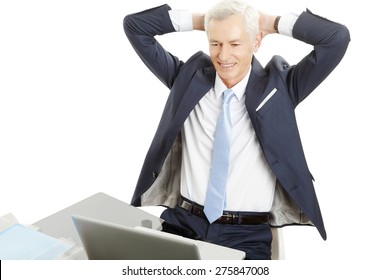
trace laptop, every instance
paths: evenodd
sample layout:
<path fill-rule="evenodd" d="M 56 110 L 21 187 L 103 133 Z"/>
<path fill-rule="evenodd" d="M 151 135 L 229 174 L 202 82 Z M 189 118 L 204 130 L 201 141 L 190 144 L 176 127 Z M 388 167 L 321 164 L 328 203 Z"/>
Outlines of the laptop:
<path fill-rule="evenodd" d="M 245 253 L 241 251 L 209 243 L 184 237 L 154 229 L 138 226 L 134 227 L 130 227 L 105 221 L 77 215 L 72 215 L 72 219 L 87 255 L 88 259 L 95 260 L 190 260 L 213 259 L 244 259 Z"/>

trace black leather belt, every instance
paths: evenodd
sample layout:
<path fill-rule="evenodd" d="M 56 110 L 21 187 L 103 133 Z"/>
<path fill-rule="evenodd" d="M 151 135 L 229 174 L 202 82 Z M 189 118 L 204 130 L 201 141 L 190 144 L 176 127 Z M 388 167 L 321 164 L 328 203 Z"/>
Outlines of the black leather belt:
<path fill-rule="evenodd" d="M 224 211 L 221 217 L 215 221 L 215 223 L 224 224 L 234 224 L 251 225 L 264 224 L 268 224 L 270 215 L 269 213 L 257 213 L 245 214 L 241 212 L 230 212 Z M 178 206 L 197 216 L 207 219 L 202 206 L 194 202 L 192 202 L 182 197 L 179 202 Z"/>

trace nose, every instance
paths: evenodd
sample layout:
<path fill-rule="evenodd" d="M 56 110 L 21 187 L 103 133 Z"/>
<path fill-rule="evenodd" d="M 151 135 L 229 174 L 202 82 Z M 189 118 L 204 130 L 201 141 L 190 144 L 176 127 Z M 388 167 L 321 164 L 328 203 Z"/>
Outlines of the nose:
<path fill-rule="evenodd" d="M 219 54 L 218 57 L 221 61 L 227 61 L 229 59 L 230 55 L 230 51 L 229 46 L 225 45 L 222 45 L 220 48 Z"/>

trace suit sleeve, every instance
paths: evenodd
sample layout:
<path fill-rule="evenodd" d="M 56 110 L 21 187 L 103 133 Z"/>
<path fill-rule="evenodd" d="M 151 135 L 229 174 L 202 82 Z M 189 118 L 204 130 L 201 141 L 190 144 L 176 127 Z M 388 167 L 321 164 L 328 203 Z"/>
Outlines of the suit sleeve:
<path fill-rule="evenodd" d="M 292 67 L 288 73 L 287 81 L 290 93 L 295 106 L 299 104 L 304 99 L 327 77 L 339 63 L 343 57 L 350 41 L 350 35 L 348 29 L 343 25 L 328 20 L 313 14 L 309 11 L 301 13 L 295 24 L 293 30 L 293 37 L 306 43 L 313 45 L 313 50 L 296 65 Z"/>
<path fill-rule="evenodd" d="M 134 49 L 145 64 L 168 88 L 171 88 L 179 69 L 183 63 L 175 56 L 166 51 L 155 38 L 155 36 L 175 32 L 168 12 L 171 8 L 167 5 L 161 6 L 137 13 L 128 15 L 124 18 L 124 28 L 126 35 Z"/>

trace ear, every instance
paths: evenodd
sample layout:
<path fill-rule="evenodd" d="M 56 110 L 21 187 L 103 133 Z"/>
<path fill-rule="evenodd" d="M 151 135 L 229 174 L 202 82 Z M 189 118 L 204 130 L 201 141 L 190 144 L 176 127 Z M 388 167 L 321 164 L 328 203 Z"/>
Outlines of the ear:
<path fill-rule="evenodd" d="M 254 52 L 257 52 L 261 44 L 263 36 L 262 32 L 260 32 L 256 37 L 254 41 Z"/>

